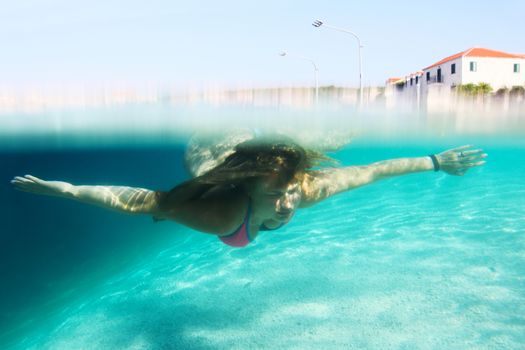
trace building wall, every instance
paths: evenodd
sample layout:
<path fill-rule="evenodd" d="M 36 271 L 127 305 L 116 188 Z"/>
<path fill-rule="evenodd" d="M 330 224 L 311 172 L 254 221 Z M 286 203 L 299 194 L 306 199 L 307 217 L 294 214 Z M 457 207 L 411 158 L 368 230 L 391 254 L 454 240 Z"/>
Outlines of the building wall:
<path fill-rule="evenodd" d="M 457 96 L 454 92 L 454 86 L 471 83 L 476 84 L 483 82 L 490 84 L 494 92 L 503 87 L 511 88 L 515 86 L 525 86 L 525 58 L 467 57 L 460 57 L 423 71 L 419 79 L 419 84 L 410 85 L 410 76 L 405 77 L 406 84 L 402 86 L 391 86 L 392 90 L 387 99 L 389 105 L 401 105 L 411 108 L 425 107 L 429 110 L 434 109 L 446 109 L 449 104 L 457 102 Z M 470 61 L 477 62 L 476 72 L 470 72 Z M 516 62 L 520 65 L 519 73 L 514 73 L 513 69 Z M 441 67 L 441 82 L 437 82 L 437 71 Z M 455 64 L 455 74 L 451 73 L 452 64 Z M 430 75 L 430 81 L 425 80 L 428 71 Z"/>
<path fill-rule="evenodd" d="M 400 88 L 396 87 L 395 92 L 396 97 L 401 100 L 401 104 L 406 105 L 410 104 L 415 103 L 416 106 L 419 106 L 420 97 L 421 83 L 422 76 L 414 74 L 405 77 L 405 84 Z M 410 82 L 412 78 L 412 85 Z"/>
<path fill-rule="evenodd" d="M 466 84 L 470 83 L 477 84 L 481 82 L 489 83 L 494 90 L 505 87 L 510 88 L 517 85 L 524 86 L 525 84 L 525 59 L 503 58 L 477 57 L 463 57 L 462 74 L 462 80 L 461 84 Z M 470 72 L 470 62 L 472 61 L 477 63 L 477 72 Z M 520 73 L 513 73 L 513 66 L 516 62 L 520 64 Z"/>
<path fill-rule="evenodd" d="M 437 83 L 436 79 L 438 69 L 441 68 L 442 84 L 449 87 L 461 84 L 462 78 L 462 62 L 461 58 L 460 58 L 443 63 L 444 64 L 430 68 L 431 69 L 424 70 L 423 83 L 425 87 L 432 84 Z M 451 70 L 452 64 L 456 64 L 456 73 L 452 75 Z M 427 83 L 426 76 L 427 72 L 430 72 L 431 80 Z"/>
<path fill-rule="evenodd" d="M 463 61 L 461 59 L 458 59 L 445 63 L 447 75 L 447 79 L 448 78 L 446 82 L 447 86 L 456 86 L 460 84 L 462 84 Z M 456 72 L 455 74 L 451 74 L 451 67 L 454 62 L 456 65 Z"/>

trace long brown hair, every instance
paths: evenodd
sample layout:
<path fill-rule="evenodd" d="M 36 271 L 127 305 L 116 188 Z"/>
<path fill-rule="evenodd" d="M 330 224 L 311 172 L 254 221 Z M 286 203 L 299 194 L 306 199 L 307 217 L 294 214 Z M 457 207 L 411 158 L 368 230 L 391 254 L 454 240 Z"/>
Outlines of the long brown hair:
<path fill-rule="evenodd" d="M 295 176 L 324 163 L 336 163 L 335 160 L 317 151 L 306 149 L 287 137 L 282 136 L 251 139 L 237 145 L 234 152 L 230 155 L 220 164 L 202 175 L 178 185 L 165 196 L 170 198 L 166 202 L 172 203 L 199 198 L 213 188 L 224 186 L 231 187 L 241 186 L 252 180 L 268 176 L 276 176 L 284 183 L 290 181 Z"/>
<path fill-rule="evenodd" d="M 200 183 L 215 184 L 234 184 L 248 179 L 277 174 L 287 182 L 296 174 L 319 165 L 324 162 L 334 161 L 332 159 L 319 152 L 306 149 L 288 138 L 280 136 L 278 138 L 274 137 L 258 138 L 246 141 L 236 146 L 235 151 L 220 164 L 206 173 L 193 180 Z"/>

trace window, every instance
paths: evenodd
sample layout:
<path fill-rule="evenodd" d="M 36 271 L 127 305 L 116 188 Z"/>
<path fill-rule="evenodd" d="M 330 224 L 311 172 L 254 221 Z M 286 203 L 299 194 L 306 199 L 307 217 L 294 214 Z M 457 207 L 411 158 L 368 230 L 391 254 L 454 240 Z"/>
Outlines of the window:
<path fill-rule="evenodd" d="M 477 62 L 473 61 L 471 61 L 470 64 L 470 71 L 472 72 L 476 72 L 477 70 Z"/>
<path fill-rule="evenodd" d="M 426 80 L 427 82 L 430 81 L 430 72 L 427 72 L 426 75 Z"/>
<path fill-rule="evenodd" d="M 451 65 L 451 74 L 455 74 L 456 72 L 456 65 L 455 63 Z"/>
<path fill-rule="evenodd" d="M 513 71 L 515 73 L 519 73 L 520 71 L 520 65 L 521 64 L 518 63 L 514 64 Z"/>

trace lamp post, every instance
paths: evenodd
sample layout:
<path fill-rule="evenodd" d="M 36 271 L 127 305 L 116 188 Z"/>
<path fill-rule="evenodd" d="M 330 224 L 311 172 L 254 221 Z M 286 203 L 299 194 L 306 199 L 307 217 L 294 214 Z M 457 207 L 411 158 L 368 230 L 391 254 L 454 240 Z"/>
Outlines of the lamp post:
<path fill-rule="evenodd" d="M 311 24 L 315 27 L 318 28 L 322 26 L 335 30 L 349 34 L 353 36 L 357 39 L 358 43 L 359 65 L 359 102 L 361 106 L 363 101 L 362 78 L 362 62 L 361 49 L 363 46 L 360 39 L 358 35 L 351 31 L 346 29 L 332 26 L 327 24 L 320 20 L 316 20 Z"/>
<path fill-rule="evenodd" d="M 312 59 L 302 56 L 291 55 L 285 51 L 282 51 L 280 54 L 281 57 L 290 56 L 290 57 L 294 57 L 308 61 L 311 63 L 314 69 L 315 79 L 315 103 L 317 106 L 318 102 L 318 68 L 314 61 Z"/>

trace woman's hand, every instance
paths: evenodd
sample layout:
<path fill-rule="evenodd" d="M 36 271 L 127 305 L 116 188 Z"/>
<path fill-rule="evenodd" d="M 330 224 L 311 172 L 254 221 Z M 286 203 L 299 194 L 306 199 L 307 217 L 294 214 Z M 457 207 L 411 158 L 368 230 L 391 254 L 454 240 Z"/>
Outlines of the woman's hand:
<path fill-rule="evenodd" d="M 67 197 L 71 193 L 74 186 L 70 183 L 58 181 L 47 181 L 43 180 L 31 175 L 26 175 L 22 177 L 16 176 L 11 182 L 15 188 L 15 189 L 26 192 L 43 195 L 63 197 Z"/>
<path fill-rule="evenodd" d="M 480 149 L 472 149 L 472 145 L 467 145 L 445 151 L 436 155 L 440 169 L 451 175 L 456 175 L 460 176 L 465 174 L 468 169 L 485 164 L 484 158 L 488 156 Z"/>

